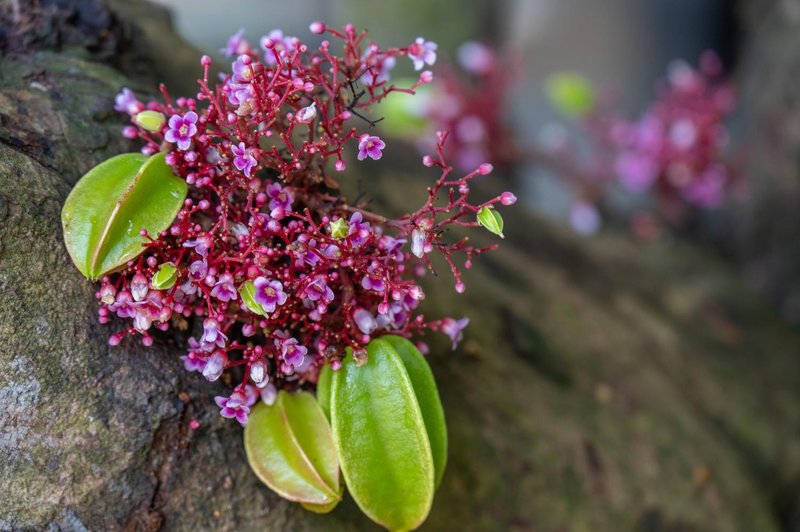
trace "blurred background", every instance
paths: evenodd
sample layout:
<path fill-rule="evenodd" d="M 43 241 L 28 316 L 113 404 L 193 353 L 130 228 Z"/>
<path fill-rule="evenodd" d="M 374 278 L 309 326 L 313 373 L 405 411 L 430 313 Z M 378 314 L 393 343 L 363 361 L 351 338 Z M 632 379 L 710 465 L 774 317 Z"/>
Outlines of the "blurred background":
<path fill-rule="evenodd" d="M 382 209 L 405 211 L 430 178 L 419 162 L 436 130 L 419 126 L 421 117 L 451 131 L 452 163 L 468 168 L 488 160 L 496 168 L 475 193 L 515 192 L 522 201 L 506 210 L 506 240 L 466 274 L 468 290 L 459 296 L 442 276 L 431 282 L 426 312 L 474 319 L 458 352 L 435 342 L 430 358 L 444 402 L 451 439 L 450 465 L 426 529 L 503 530 L 800 530 L 800 90 L 800 0 L 237 0 L 155 0 L 170 10 L 177 31 L 195 47 L 212 56 L 219 71 L 228 70 L 227 38 L 241 30 L 253 46 L 276 28 L 316 45 L 307 25 L 315 20 L 367 29 L 380 45 L 405 47 L 421 36 L 438 43 L 433 82 L 406 106 L 381 108 L 377 133 L 388 142 L 382 161 L 349 165 L 344 188 L 361 178 Z M 0 15 L 28 10 L 30 25 L 0 24 L 0 67 L 0 429 L 1 450 L 13 458 L 0 461 L 0 530 L 165 529 L 174 530 L 357 530 L 368 526 L 350 501 L 330 516 L 314 517 L 264 489 L 246 466 L 239 428 L 220 421 L 205 382 L 180 374 L 173 345 L 107 347 L 108 330 L 97 323 L 92 286 L 74 272 L 62 244 L 57 212 L 77 178 L 104 158 L 136 147 L 118 135 L 124 121 L 111 113 L 114 94 L 124 85 L 146 95 L 162 80 L 191 90 L 199 69 L 197 53 L 172 35 L 168 18 L 147 3 L 131 0 L 0 0 Z M 391 79 L 408 87 L 418 74 L 407 60 L 398 62 Z M 469 237 L 485 246 L 498 241 L 494 235 L 472 230 Z M 192 416 L 204 416 L 198 432 L 185 429 Z"/>

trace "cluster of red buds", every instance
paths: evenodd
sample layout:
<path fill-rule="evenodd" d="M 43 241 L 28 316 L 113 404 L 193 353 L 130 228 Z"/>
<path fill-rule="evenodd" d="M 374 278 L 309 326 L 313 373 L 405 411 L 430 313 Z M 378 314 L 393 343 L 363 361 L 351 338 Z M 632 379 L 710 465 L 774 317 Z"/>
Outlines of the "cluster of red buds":
<path fill-rule="evenodd" d="M 252 47 L 240 33 L 232 37 L 225 51 L 234 61 L 216 84 L 209 83 L 210 57 L 202 57 L 203 75 L 196 98 L 172 98 L 162 85 L 163 101 L 140 102 L 127 88 L 118 95 L 115 108 L 132 116 L 124 136 L 143 141 L 142 153 L 166 152 L 166 161 L 189 185 L 189 194 L 171 227 L 160 234 L 146 235 L 145 252 L 118 272 L 105 276 L 98 292 L 100 321 L 107 322 L 114 315 L 132 320 L 130 327 L 111 336 L 110 343 L 117 346 L 126 335 L 140 335 L 146 345 L 152 344 L 152 330 L 188 329 L 190 317 L 202 323 L 202 332 L 188 340 L 188 351 L 182 358 L 187 370 L 200 372 L 207 380 L 238 379 L 230 397 L 217 397 L 222 415 L 246 422 L 250 407 L 260 398 L 270 404 L 278 389 L 312 386 L 325 363 L 337 371 L 348 348 L 357 360 L 366 358 L 365 345 L 383 333 L 411 337 L 427 329 L 446 333 L 456 345 L 468 320 L 447 318 L 428 321 L 416 309 L 425 295 L 415 279 L 431 268 L 429 253 L 441 252 L 455 279 L 455 290 L 464 291 L 460 267 L 469 268 L 474 257 L 494 246 L 476 249 L 464 238 L 451 242 L 444 241 L 444 229 L 451 226 L 495 228 L 498 217 L 493 205 L 512 205 L 516 199 L 510 192 L 476 204 L 469 199 L 471 179 L 492 172 L 491 165 L 484 163 L 458 178 L 443 156 L 447 132 L 438 132 L 435 153 L 423 157 L 423 164 L 438 173 L 421 208 L 396 219 L 388 219 L 340 196 L 334 174 L 346 171 L 345 153 L 351 149 L 359 161 L 381 158 L 386 143 L 367 131 L 374 123 L 368 118 L 371 106 L 396 92 L 411 93 L 432 79 L 431 71 L 423 71 L 413 85 L 401 88 L 389 82 L 389 70 L 399 57 L 408 57 L 418 71 L 436 61 L 436 45 L 421 38 L 407 47 L 382 49 L 348 24 L 340 31 L 315 21 L 310 32 L 329 35 L 343 43 L 342 55 L 335 55 L 327 39 L 316 49 L 276 31 L 261 39 L 259 48 Z M 494 226 L 481 224 L 479 213 Z"/>
<path fill-rule="evenodd" d="M 713 51 L 707 51 L 701 57 L 697 69 L 682 61 L 676 61 L 670 66 L 667 77 L 659 84 L 657 97 L 637 120 L 628 120 L 606 103 L 598 102 L 579 117 L 585 139 L 573 139 L 551 128 L 545 142 L 549 155 L 562 161 L 562 169 L 576 187 L 579 200 L 575 202 L 571 215 L 572 225 L 581 232 L 592 232 L 598 228 L 600 217 L 594 205 L 606 197 L 611 187 L 618 184 L 631 193 L 644 195 L 654 203 L 655 213 L 667 224 L 680 224 L 692 210 L 719 208 L 738 178 L 724 154 L 729 138 L 725 123 L 736 106 L 733 85 L 724 77 L 721 60 Z"/>

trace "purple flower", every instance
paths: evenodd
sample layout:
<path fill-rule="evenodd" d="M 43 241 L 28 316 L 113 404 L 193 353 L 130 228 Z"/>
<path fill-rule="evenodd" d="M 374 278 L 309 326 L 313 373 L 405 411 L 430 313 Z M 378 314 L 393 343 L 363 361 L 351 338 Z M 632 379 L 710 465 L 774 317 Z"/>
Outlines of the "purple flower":
<path fill-rule="evenodd" d="M 683 189 L 683 193 L 687 201 L 703 208 L 714 208 L 719 207 L 724 198 L 725 186 L 727 182 L 728 178 L 725 168 L 720 165 L 716 165 L 708 168 L 701 174 L 697 176 Z"/>
<path fill-rule="evenodd" d="M 280 339 L 280 345 L 282 357 L 285 363 L 295 366 L 301 365 L 307 352 L 307 348 L 299 344 L 298 340 L 294 338 Z"/>
<path fill-rule="evenodd" d="M 123 112 L 130 115 L 134 115 L 145 109 L 145 105 L 137 100 L 133 92 L 127 88 L 123 88 L 121 92 L 115 97 L 115 102 L 114 109 L 119 112 Z"/>
<path fill-rule="evenodd" d="M 353 313 L 353 319 L 357 326 L 361 331 L 363 333 L 369 335 L 378 327 L 378 323 L 372 313 L 362 308 L 357 308 Z"/>
<path fill-rule="evenodd" d="M 325 276 L 320 275 L 315 277 L 313 281 L 307 285 L 303 292 L 303 296 L 312 301 L 321 301 L 325 303 L 330 303 L 334 298 L 333 290 L 327 286 Z"/>
<path fill-rule="evenodd" d="M 230 57 L 241 54 L 246 52 L 247 44 L 243 37 L 245 31 L 243 28 L 229 38 L 226 47 L 219 50 L 227 57 Z"/>
<path fill-rule="evenodd" d="M 361 282 L 362 287 L 368 290 L 372 290 L 379 293 L 383 293 L 386 288 L 386 284 L 382 278 L 378 276 L 379 274 L 377 264 L 372 264 L 368 269 L 368 274 L 363 276 Z"/>
<path fill-rule="evenodd" d="M 268 36 L 261 38 L 261 46 L 265 51 L 264 62 L 269 65 L 275 65 L 276 61 L 273 50 L 282 58 L 295 49 L 294 43 L 296 39 L 295 37 L 285 36 L 281 30 L 275 29 L 270 32 Z"/>
<path fill-rule="evenodd" d="M 435 63 L 437 57 L 436 52 L 438 45 L 435 43 L 430 41 L 426 41 L 420 36 L 408 49 L 408 57 L 413 61 L 415 70 L 421 70 L 425 64 L 432 65 Z"/>
<path fill-rule="evenodd" d="M 264 277 L 259 277 L 254 280 L 255 290 L 254 298 L 268 313 L 274 312 L 278 305 L 283 305 L 286 301 L 288 296 L 283 290 L 282 284 L 276 280 L 269 280 Z"/>
<path fill-rule="evenodd" d="M 441 320 L 441 331 L 451 339 L 453 351 L 457 346 L 457 345 L 463 338 L 463 330 L 469 323 L 469 318 L 463 318 L 459 320 L 455 320 L 451 318 L 445 318 Z"/>
<path fill-rule="evenodd" d="M 402 250 L 403 245 L 406 243 L 406 239 L 397 239 L 387 235 L 384 235 L 379 238 L 378 245 L 379 249 L 384 250 L 391 259 L 399 263 L 403 261 L 404 257 Z"/>
<path fill-rule="evenodd" d="M 250 409 L 247 405 L 247 398 L 244 393 L 235 390 L 230 397 L 218 396 L 215 397 L 215 402 L 221 410 L 220 413 L 224 418 L 234 418 L 242 425 L 246 424 Z"/>
<path fill-rule="evenodd" d="M 169 128 L 166 132 L 164 137 L 167 142 L 176 143 L 179 149 L 184 151 L 189 149 L 191 143 L 191 139 L 197 132 L 197 128 L 196 123 L 198 119 L 198 115 L 194 111 L 190 111 L 183 115 L 173 115 L 169 120 L 168 124 Z"/>
<path fill-rule="evenodd" d="M 363 217 L 360 212 L 356 212 L 351 217 L 349 223 L 348 233 L 346 238 L 352 247 L 357 247 L 363 245 L 368 241 L 371 235 L 370 223 L 363 221 Z"/>
<path fill-rule="evenodd" d="M 232 64 L 232 81 L 236 84 L 249 84 L 252 80 L 254 68 L 251 64 L 249 56 L 245 55 L 240 55 Z"/>
<path fill-rule="evenodd" d="M 369 156 L 372 160 L 379 160 L 382 156 L 382 151 L 385 147 L 385 143 L 377 136 L 372 136 L 365 134 L 360 137 L 358 148 L 359 152 L 357 158 L 360 161 Z"/>
<path fill-rule="evenodd" d="M 206 257 L 210 248 L 212 241 L 211 237 L 208 235 L 201 235 L 194 239 L 188 240 L 183 243 L 183 247 L 189 248 L 193 248 L 196 253 L 203 257 Z M 205 277 L 205 274 L 202 276 Z"/>
<path fill-rule="evenodd" d="M 222 301 L 229 301 L 237 299 L 237 293 L 233 281 L 234 279 L 232 274 L 228 273 L 223 273 L 219 278 L 211 292 L 210 295 Z"/>
<path fill-rule="evenodd" d="M 619 154 L 616 159 L 615 164 L 615 168 L 621 182 L 624 186 L 633 192 L 643 192 L 652 186 L 658 176 L 659 168 L 656 161 L 647 154 L 633 151 L 627 151 Z"/>
<path fill-rule="evenodd" d="M 231 146 L 231 150 L 235 157 L 233 162 L 235 167 L 244 173 L 246 177 L 251 177 L 252 169 L 258 164 L 255 158 L 252 154 L 252 148 L 247 148 L 243 142 L 239 142 L 238 146 L 234 145 Z"/>
<path fill-rule="evenodd" d="M 278 183 L 273 183 L 267 186 L 266 192 L 268 197 L 270 198 L 268 205 L 271 210 L 271 216 L 275 219 L 278 210 L 285 212 L 290 210 L 294 199 L 289 189 L 283 187 Z"/>
<path fill-rule="evenodd" d="M 341 256 L 341 251 L 339 247 L 334 244 L 328 244 L 320 249 L 322 256 L 329 260 L 338 260 Z"/>
<path fill-rule="evenodd" d="M 190 372 L 202 372 L 207 364 L 207 359 L 198 353 L 190 352 L 188 354 L 180 357 L 184 364 L 185 369 Z M 190 338 L 190 344 L 193 340 L 199 350 L 199 345 L 194 338 Z"/>
<path fill-rule="evenodd" d="M 208 272 L 208 266 L 207 262 L 203 259 L 192 262 L 189 267 L 189 278 L 194 281 L 198 282 L 204 280 Z"/>
<path fill-rule="evenodd" d="M 201 340 L 201 346 L 204 351 L 210 351 L 217 347 L 225 347 L 227 336 L 221 332 L 219 322 L 213 318 L 206 318 L 203 323 L 204 331 Z"/>
<path fill-rule="evenodd" d="M 208 381 L 213 382 L 217 380 L 220 377 L 224 370 L 227 362 L 227 356 L 225 352 L 219 350 L 214 352 L 213 352 L 206 362 L 202 370 L 202 374 Z"/>

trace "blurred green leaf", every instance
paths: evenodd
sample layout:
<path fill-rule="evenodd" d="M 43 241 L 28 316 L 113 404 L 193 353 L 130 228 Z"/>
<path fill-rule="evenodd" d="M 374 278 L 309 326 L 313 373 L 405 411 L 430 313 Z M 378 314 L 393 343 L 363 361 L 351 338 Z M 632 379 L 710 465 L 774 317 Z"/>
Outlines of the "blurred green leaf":
<path fill-rule="evenodd" d="M 570 72 L 562 72 L 551 75 L 546 81 L 546 92 L 552 104 L 562 113 L 568 116 L 579 118 L 584 116 L 592 110 L 596 101 L 596 96 L 594 87 L 588 79 L 578 73 Z"/>

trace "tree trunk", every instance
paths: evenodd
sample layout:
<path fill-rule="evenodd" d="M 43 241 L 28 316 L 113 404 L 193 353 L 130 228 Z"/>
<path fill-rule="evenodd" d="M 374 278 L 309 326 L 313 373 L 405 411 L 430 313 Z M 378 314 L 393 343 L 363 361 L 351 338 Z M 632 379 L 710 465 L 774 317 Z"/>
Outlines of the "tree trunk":
<path fill-rule="evenodd" d="M 796 526 L 800 480 L 800 371 L 800 337 L 743 289 L 726 264 L 678 241 L 639 246 L 615 236 L 584 240 L 517 209 L 507 209 L 507 243 L 479 260 L 466 277 L 467 293 L 457 296 L 445 274 L 428 287 L 427 315 L 466 315 L 473 319 L 462 348 L 452 353 L 441 338 L 431 338 L 431 359 L 447 414 L 451 445 L 448 467 L 425 530 L 774 530 Z M 114 96 L 122 86 L 153 92 L 156 79 L 195 80 L 199 74 L 198 56 L 174 35 L 162 10 L 146 4 L 120 0 L 109 12 L 101 2 L 38 1 L 38 9 L 6 14 L 30 22 L 22 36 L 6 34 L 6 55 L 0 61 L 0 460 L 0 530 L 358 530 L 375 528 L 348 499 L 330 515 L 319 516 L 283 500 L 259 483 L 246 464 L 239 425 L 220 418 L 211 398 L 224 390 L 184 371 L 178 358 L 184 337 L 160 337 L 150 349 L 126 341 L 119 348 L 106 346 L 114 327 L 97 324 L 94 287 L 72 266 L 61 239 L 60 208 L 71 187 L 86 170 L 113 154 L 134 149 L 118 133 L 123 124 L 112 110 Z M 426 173 L 370 176 L 367 184 L 389 212 L 419 202 Z M 196 432 L 187 427 L 195 417 L 202 425 Z M 477 242 L 490 241 L 490 235 L 475 234 Z"/>

